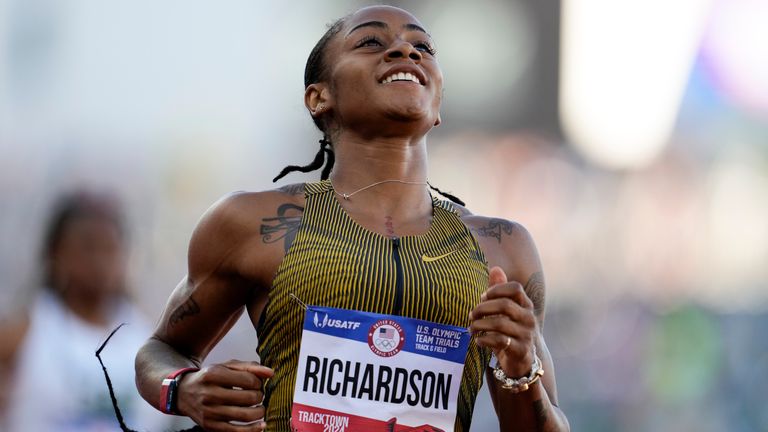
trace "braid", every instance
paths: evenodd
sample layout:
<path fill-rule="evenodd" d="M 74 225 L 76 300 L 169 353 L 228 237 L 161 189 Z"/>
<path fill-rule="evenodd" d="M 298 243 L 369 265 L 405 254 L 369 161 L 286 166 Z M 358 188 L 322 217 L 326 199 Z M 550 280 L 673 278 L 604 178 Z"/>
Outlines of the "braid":
<path fill-rule="evenodd" d="M 126 425 L 117 401 L 110 377 L 100 355 L 102 351 L 106 346 L 109 341 L 119 329 L 126 324 L 122 323 L 112 331 L 95 353 L 98 360 L 101 365 L 109 392 L 110 397 L 120 429 L 124 432 L 138 432 L 135 430 L 130 428 Z M 178 431 L 179 432 L 204 432 L 204 429 L 196 425 L 191 428 Z"/>
<path fill-rule="evenodd" d="M 325 166 L 321 173 L 321 180 L 324 180 L 328 179 L 331 172 L 335 163 L 335 155 L 333 151 L 331 142 L 325 138 L 320 141 L 326 143 L 326 145 L 323 149 L 327 155 L 326 165 Z"/>
<path fill-rule="evenodd" d="M 444 192 L 428 183 L 427 183 L 431 189 L 432 189 L 447 198 L 451 201 L 462 206 L 466 206 L 466 204 L 459 198 L 454 195 L 450 194 L 451 193 Z"/>
<path fill-rule="evenodd" d="M 334 36 L 340 32 L 349 15 L 337 20 L 331 24 L 326 32 L 323 36 L 317 43 L 309 55 L 305 68 L 304 81 L 305 89 L 311 85 L 327 79 L 327 64 L 325 60 L 325 52 L 328 44 Z M 312 118 L 315 125 L 326 135 L 319 141 L 321 145 L 314 159 L 309 165 L 303 166 L 299 166 L 291 165 L 284 168 L 272 181 L 275 182 L 291 172 L 298 171 L 305 173 L 322 168 L 321 177 L 322 180 L 328 179 L 335 162 L 335 156 L 332 148 L 332 144 L 328 138 L 327 132 L 328 126 L 326 119 L 320 116 L 316 116 Z"/>
<path fill-rule="evenodd" d="M 284 168 L 272 181 L 276 183 L 279 179 L 292 172 L 297 171 L 305 173 L 313 171 L 318 169 L 323 168 L 321 179 L 324 180 L 328 178 L 335 161 L 335 157 L 332 148 L 331 149 L 332 143 L 325 137 L 318 141 L 321 145 L 314 159 L 310 164 L 303 166 L 290 165 Z M 326 159 L 326 154 L 328 155 L 327 160 Z"/>

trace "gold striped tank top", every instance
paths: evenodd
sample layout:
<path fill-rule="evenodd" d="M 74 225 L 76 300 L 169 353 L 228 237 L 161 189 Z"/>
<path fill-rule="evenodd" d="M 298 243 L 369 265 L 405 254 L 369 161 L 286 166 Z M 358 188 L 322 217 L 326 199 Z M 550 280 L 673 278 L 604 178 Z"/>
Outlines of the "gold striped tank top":
<path fill-rule="evenodd" d="M 257 327 L 261 363 L 274 369 L 275 375 L 265 384 L 265 399 L 267 430 L 271 432 L 290 432 L 290 416 L 303 326 L 304 308 L 291 294 L 306 304 L 396 315 L 465 327 L 469 325 L 469 313 L 479 301 L 488 284 L 488 272 L 486 260 L 476 240 L 461 220 L 452 203 L 433 198 L 433 219 L 427 232 L 423 235 L 388 238 L 365 229 L 349 217 L 337 200 L 329 180 L 307 184 L 305 188 L 306 204 L 296 236 L 276 273 L 268 302 Z M 482 385 L 484 370 L 490 359 L 490 351 L 479 348 L 472 340 L 467 354 L 459 395 L 457 417 L 454 430 L 468 432 L 476 396 Z"/>

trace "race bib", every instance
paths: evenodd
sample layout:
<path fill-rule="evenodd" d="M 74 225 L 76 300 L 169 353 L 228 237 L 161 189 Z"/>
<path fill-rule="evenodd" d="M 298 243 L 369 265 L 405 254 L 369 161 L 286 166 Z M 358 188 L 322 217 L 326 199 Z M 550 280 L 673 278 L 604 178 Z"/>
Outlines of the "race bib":
<path fill-rule="evenodd" d="M 356 432 L 453 431 L 456 414 L 459 389 L 470 336 L 466 328 L 437 324 L 426 321 L 395 316 L 310 306 L 305 315 L 292 412 L 291 424 L 293 432 Z"/>

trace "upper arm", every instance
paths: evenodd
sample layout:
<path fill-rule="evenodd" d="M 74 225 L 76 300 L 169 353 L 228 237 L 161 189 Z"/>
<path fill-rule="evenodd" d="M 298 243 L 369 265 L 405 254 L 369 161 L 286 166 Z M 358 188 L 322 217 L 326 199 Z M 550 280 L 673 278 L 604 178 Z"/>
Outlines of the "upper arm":
<path fill-rule="evenodd" d="M 502 240 L 501 244 L 503 251 L 502 261 L 507 267 L 502 267 L 510 280 L 517 281 L 522 284 L 525 292 L 533 304 L 534 312 L 538 322 L 540 331 L 544 323 L 546 299 L 546 290 L 542 265 L 534 240 L 526 228 L 516 222 L 502 221 L 508 228 L 508 234 Z"/>
<path fill-rule="evenodd" d="M 510 281 L 516 281 L 523 285 L 526 294 L 533 304 L 534 311 L 537 321 L 537 330 L 535 339 L 537 354 L 541 359 L 545 373 L 541 380 L 552 403 L 557 405 L 557 394 L 554 370 L 554 364 L 543 336 L 543 328 L 546 311 L 546 287 L 542 265 L 534 240 L 526 228 L 518 223 L 502 219 L 472 216 L 467 218 L 468 225 L 483 249 L 488 261 L 489 267 L 498 266 L 502 268 Z M 488 380 L 495 380 L 489 370 L 487 376 Z"/>
<path fill-rule="evenodd" d="M 167 303 L 155 330 L 155 337 L 172 346 L 180 353 L 200 362 L 234 323 L 253 296 L 258 293 L 260 287 L 257 279 L 243 272 L 244 256 L 251 256 L 259 251 L 258 225 L 251 224 L 249 207 L 253 206 L 254 194 L 234 194 L 224 198 L 212 206 L 201 219 L 191 237 L 188 254 L 188 274 L 174 290 Z"/>
<path fill-rule="evenodd" d="M 534 311 L 537 321 L 537 329 L 535 341 L 537 353 L 542 362 L 542 366 L 545 372 L 541 379 L 552 404 L 557 406 L 558 402 L 553 360 L 543 336 L 543 327 L 545 318 L 546 294 L 546 288 L 541 261 L 533 239 L 529 232 L 520 224 L 510 222 L 512 231 L 504 247 L 509 267 L 508 276 L 510 280 L 516 280 L 523 284 L 524 291 L 533 304 Z"/>
<path fill-rule="evenodd" d="M 545 286 L 542 266 L 536 246 L 532 237 L 525 227 L 518 223 L 503 219 L 478 216 L 467 213 L 462 216 L 464 221 L 477 240 L 487 259 L 489 268 L 497 266 L 502 268 L 510 281 L 516 281 L 523 285 L 526 294 L 531 300 L 534 305 L 534 309 L 539 325 L 543 324 L 545 312 Z"/>

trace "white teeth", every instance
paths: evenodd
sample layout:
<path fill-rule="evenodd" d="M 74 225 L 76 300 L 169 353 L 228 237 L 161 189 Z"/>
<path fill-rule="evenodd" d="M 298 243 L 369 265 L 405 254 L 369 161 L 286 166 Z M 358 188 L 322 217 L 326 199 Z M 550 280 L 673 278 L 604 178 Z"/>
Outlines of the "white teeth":
<path fill-rule="evenodd" d="M 401 72 L 399 73 L 395 73 L 389 76 L 381 81 L 382 84 L 390 83 L 393 81 L 411 81 L 418 84 L 421 84 L 420 80 L 414 75 L 410 73 L 405 73 Z"/>

